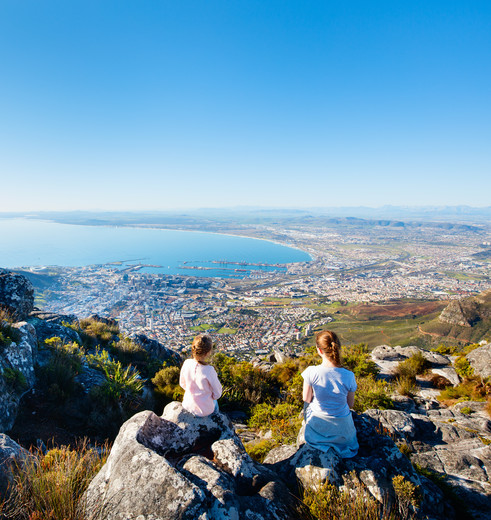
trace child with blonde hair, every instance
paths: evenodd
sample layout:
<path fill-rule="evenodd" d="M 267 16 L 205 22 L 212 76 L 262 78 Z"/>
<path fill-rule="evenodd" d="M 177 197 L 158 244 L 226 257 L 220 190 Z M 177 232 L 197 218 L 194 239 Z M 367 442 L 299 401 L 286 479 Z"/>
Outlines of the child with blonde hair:
<path fill-rule="evenodd" d="M 210 336 L 202 334 L 195 337 L 192 344 L 192 359 L 187 359 L 181 368 L 179 385 L 185 390 L 182 404 L 185 410 L 197 416 L 203 417 L 209 415 L 218 410 L 217 399 L 222 395 L 222 387 L 218 379 L 217 373 L 213 367 L 207 363 L 212 351 L 213 344 Z"/>

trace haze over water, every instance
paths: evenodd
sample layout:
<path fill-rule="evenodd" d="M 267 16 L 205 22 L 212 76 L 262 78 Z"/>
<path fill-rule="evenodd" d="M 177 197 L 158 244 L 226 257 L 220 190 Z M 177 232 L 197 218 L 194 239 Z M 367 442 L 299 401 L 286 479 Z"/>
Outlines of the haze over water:
<path fill-rule="evenodd" d="M 0 267 L 13 268 L 32 266 L 62 266 L 71 267 L 118 262 L 124 262 L 123 268 L 133 264 L 149 264 L 163 267 L 145 267 L 141 271 L 168 274 L 223 277 L 244 277 L 251 270 L 270 270 L 275 268 L 231 264 L 223 266 L 212 262 L 217 261 L 277 264 L 309 261 L 312 257 L 300 250 L 263 240 L 200 232 L 120 227 L 80 226 L 32 220 L 0 218 Z M 211 267 L 211 270 L 188 269 L 193 266 Z"/>

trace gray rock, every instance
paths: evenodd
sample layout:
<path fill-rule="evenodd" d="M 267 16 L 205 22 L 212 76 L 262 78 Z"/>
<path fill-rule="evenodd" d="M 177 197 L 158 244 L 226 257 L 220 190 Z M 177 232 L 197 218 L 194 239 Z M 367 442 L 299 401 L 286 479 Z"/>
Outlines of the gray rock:
<path fill-rule="evenodd" d="M 168 519 L 237 520 L 241 519 L 272 520 L 296 518 L 293 503 L 286 488 L 270 470 L 252 461 L 245 451 L 230 422 L 223 414 L 216 413 L 204 418 L 196 417 L 182 409 L 181 403 L 172 403 L 165 408 L 161 419 L 151 412 L 141 412 L 125 423 L 116 439 L 106 463 L 88 487 L 85 497 L 87 509 L 86 518 L 101 517 L 110 520 L 114 519 L 163 520 Z"/>
<path fill-rule="evenodd" d="M 180 355 L 176 352 L 166 347 L 156 340 L 151 339 L 146 336 L 142 334 L 132 335 L 131 339 L 137 344 L 146 350 L 151 356 L 156 358 L 162 361 L 178 366 L 182 363 L 182 359 Z"/>
<path fill-rule="evenodd" d="M 488 344 L 482 347 L 476 349 L 467 354 L 467 358 L 470 364 L 474 370 L 474 373 L 484 378 L 487 378 L 491 376 L 491 345 Z"/>
<path fill-rule="evenodd" d="M 23 393 L 31 389 L 34 385 L 36 380 L 34 369 L 34 365 L 37 355 L 37 343 L 35 330 L 31 325 L 24 322 L 19 322 L 13 326 L 18 330 L 19 340 L 3 347 L 0 352 L 0 431 L 7 431 L 11 429 L 17 416 L 20 398 Z M 5 378 L 4 374 L 7 370 L 14 371 L 23 376 L 25 380 L 25 386 L 21 388 L 12 387 Z"/>
<path fill-rule="evenodd" d="M 33 309 L 34 297 L 34 289 L 31 283 L 26 277 L 4 269 L 0 269 L 0 308 L 6 309 L 11 315 L 14 320 L 18 321 L 26 319 L 29 314 Z"/>
<path fill-rule="evenodd" d="M 369 409 L 364 412 L 364 415 L 371 417 L 379 423 L 382 429 L 401 440 L 411 440 L 415 438 L 417 430 L 417 428 L 410 414 L 403 411 L 393 410 L 389 410 Z"/>
<path fill-rule="evenodd" d="M 82 341 L 78 332 L 72 329 L 54 321 L 47 321 L 37 317 L 31 316 L 29 320 L 36 330 L 37 336 L 41 345 L 47 338 L 58 337 L 65 343 L 75 342 L 81 345 Z"/>
<path fill-rule="evenodd" d="M 0 498 L 6 497 L 9 487 L 13 481 L 13 468 L 17 465 L 22 464 L 22 461 L 28 456 L 28 452 L 5 434 L 1 433 L 0 436 Z"/>

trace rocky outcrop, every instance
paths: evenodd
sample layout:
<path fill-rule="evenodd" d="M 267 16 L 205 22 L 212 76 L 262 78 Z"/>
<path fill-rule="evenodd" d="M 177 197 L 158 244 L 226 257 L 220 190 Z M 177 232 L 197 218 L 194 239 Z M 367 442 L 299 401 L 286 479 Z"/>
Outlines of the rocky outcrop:
<path fill-rule="evenodd" d="M 14 424 L 17 414 L 21 395 L 26 391 L 32 388 L 35 383 L 35 378 L 34 365 L 36 361 L 37 353 L 37 341 L 35 329 L 29 324 L 25 322 L 19 322 L 12 327 L 16 330 L 18 339 L 2 346 L 0 350 L 0 431 L 8 431 Z"/>
<path fill-rule="evenodd" d="M 380 375 L 383 377 L 392 377 L 399 363 L 417 354 L 421 354 L 428 362 L 432 373 L 443 377 L 449 381 L 454 386 L 460 384 L 460 379 L 457 373 L 453 367 L 451 361 L 448 357 L 435 352 L 428 351 L 415 346 L 401 347 L 402 346 L 391 347 L 387 345 L 382 345 L 373 349 L 371 353 L 372 360 L 377 364 L 380 369 Z"/>
<path fill-rule="evenodd" d="M 360 447 L 358 455 L 350 459 L 342 459 L 331 449 L 326 454 L 305 444 L 298 449 L 294 446 L 284 446 L 271 450 L 263 463 L 291 482 L 298 479 L 304 487 L 312 487 L 326 481 L 337 486 L 342 491 L 350 491 L 355 484 L 355 480 L 362 483 L 371 496 L 378 501 L 389 505 L 395 502 L 397 494 L 393 487 L 392 478 L 400 475 L 417 486 L 421 494 L 421 506 L 417 512 L 419 518 L 442 518 L 446 516 L 442 492 L 430 482 L 415 471 L 407 457 L 404 456 L 391 438 L 387 436 L 378 419 L 368 414 L 353 415 Z M 402 429 L 406 431 L 407 427 L 403 420 Z"/>
<path fill-rule="evenodd" d="M 14 321 L 18 321 L 26 319 L 29 314 L 33 309 L 34 297 L 34 290 L 32 284 L 27 278 L 23 276 L 4 269 L 0 269 L 0 307 L 6 310 Z"/>
<path fill-rule="evenodd" d="M 489 344 L 473 350 L 467 354 L 467 358 L 470 364 L 474 371 L 474 373 L 484 378 L 487 378 L 491 376 L 491 344 Z"/>
<path fill-rule="evenodd" d="M 131 339 L 138 345 L 147 351 L 149 355 L 158 359 L 163 362 L 166 362 L 170 364 L 179 366 L 182 362 L 181 356 L 176 352 L 166 347 L 156 340 L 151 339 L 142 334 L 132 335 Z"/>
<path fill-rule="evenodd" d="M 250 459 L 227 418 L 219 412 L 205 418 L 198 418 L 184 411 L 180 403 L 173 402 L 166 407 L 161 418 L 150 412 L 141 412 L 124 424 L 114 444 L 107 462 L 89 486 L 86 495 L 87 519 L 98 515 L 109 520 L 123 518 L 144 520 L 159 519 L 219 520 L 234 519 L 292 519 L 297 517 L 292 500 L 284 484 L 270 471 Z"/>
<path fill-rule="evenodd" d="M 439 316 L 439 321 L 453 325 L 457 325 L 463 327 L 471 327 L 480 321 L 491 318 L 491 291 L 489 290 L 475 296 L 470 297 L 460 300 L 452 300 Z"/>
<path fill-rule="evenodd" d="M 0 436 L 0 499 L 6 496 L 9 486 L 13 480 L 13 473 L 12 471 L 14 467 L 22 462 L 27 456 L 29 453 L 6 435 L 2 433 Z"/>
<path fill-rule="evenodd" d="M 393 410 L 370 410 L 364 413 L 379 422 L 382 429 L 398 442 L 405 444 L 412 463 L 432 472 L 445 480 L 466 505 L 475 518 L 484 519 L 491 519 L 491 444 L 491 422 L 485 414 L 479 412 L 484 408 L 480 405 L 474 406 L 470 403 L 460 403 L 452 409 L 441 408 L 424 411 L 419 408 L 418 413 L 409 413 Z M 463 414 L 458 410 L 466 407 L 478 410 L 470 415 Z"/>

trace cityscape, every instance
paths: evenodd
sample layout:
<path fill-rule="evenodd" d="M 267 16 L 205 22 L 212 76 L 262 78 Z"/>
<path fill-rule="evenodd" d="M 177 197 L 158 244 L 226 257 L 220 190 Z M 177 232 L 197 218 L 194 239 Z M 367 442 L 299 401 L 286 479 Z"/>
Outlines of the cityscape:
<path fill-rule="evenodd" d="M 241 233 L 246 235 L 279 238 L 285 244 L 302 249 L 311 255 L 313 261 L 283 265 L 283 270 L 261 270 L 249 265 L 245 278 L 214 278 L 202 276 L 170 275 L 147 273 L 140 264 L 122 268 L 116 265 L 95 265 L 75 268 L 47 267 L 34 269 L 38 273 L 50 273 L 56 281 L 39 295 L 36 303 L 45 311 L 81 317 L 96 314 L 117 319 L 122 330 L 128 334 L 144 334 L 179 352 L 187 350 L 194 335 L 205 330 L 211 334 L 218 349 L 240 359 L 248 359 L 277 350 L 294 353 L 304 338 L 309 336 L 315 328 L 335 321 L 329 306 L 336 302 L 363 303 L 387 302 L 404 299 L 444 301 L 461 298 L 482 292 L 490 287 L 489 259 L 490 230 L 482 226 L 476 233 L 464 227 L 445 231 L 431 224 L 413 229 L 390 229 L 378 226 L 347 231 L 338 227 L 291 226 L 287 228 L 257 226 Z"/>

